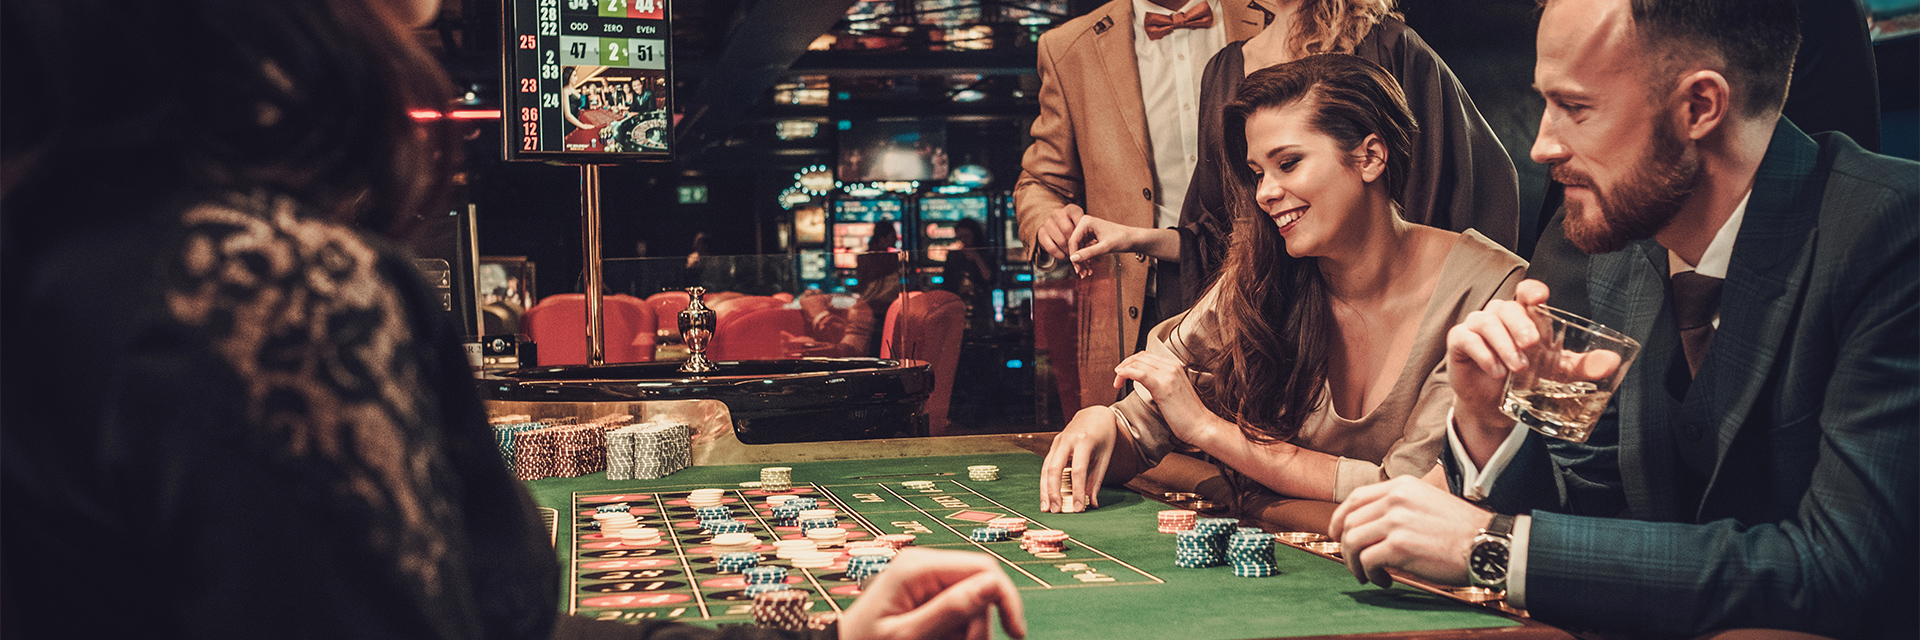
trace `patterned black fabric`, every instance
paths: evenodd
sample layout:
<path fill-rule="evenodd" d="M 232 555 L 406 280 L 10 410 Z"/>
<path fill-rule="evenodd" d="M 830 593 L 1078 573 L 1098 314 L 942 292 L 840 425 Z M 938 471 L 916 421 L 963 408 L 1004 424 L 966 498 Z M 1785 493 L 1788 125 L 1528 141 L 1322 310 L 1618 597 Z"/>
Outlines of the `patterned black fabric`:
<path fill-rule="evenodd" d="M 103 227 L 47 226 L 63 231 L 6 240 L 4 343 L 0 505 L 7 632 L 68 637 L 131 632 L 143 637 L 490 638 L 705 636 L 714 632 L 671 625 L 600 625 L 556 615 L 560 572 L 527 493 L 502 468 L 455 337 L 406 262 L 349 229 L 302 216 L 291 199 L 258 196 L 190 206 Z"/>

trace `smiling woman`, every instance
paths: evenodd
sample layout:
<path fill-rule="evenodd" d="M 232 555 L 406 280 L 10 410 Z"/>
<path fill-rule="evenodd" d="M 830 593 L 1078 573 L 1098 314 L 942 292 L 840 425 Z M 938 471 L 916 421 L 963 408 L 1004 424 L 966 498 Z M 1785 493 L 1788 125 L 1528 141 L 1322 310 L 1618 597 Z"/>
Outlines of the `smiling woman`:
<path fill-rule="evenodd" d="M 1222 463 L 1230 480 L 1250 479 L 1282 496 L 1337 501 L 1359 486 L 1402 475 L 1439 479 L 1436 466 L 1451 398 L 1442 361 L 1446 329 L 1491 299 L 1510 296 L 1525 263 L 1475 231 L 1462 234 L 1407 222 L 1400 217 L 1396 186 L 1407 176 L 1415 124 L 1398 85 L 1379 65 L 1351 55 L 1324 53 L 1273 67 L 1249 75 L 1224 117 L 1230 157 L 1245 158 L 1228 191 L 1235 227 L 1225 269 L 1193 309 L 1154 328 L 1146 349 L 1116 368 L 1117 379 L 1135 381 L 1136 391 L 1116 405 L 1083 410 L 1055 443 L 1041 476 L 1044 507 L 1068 508 L 1045 483 L 1071 467 L 1085 484 L 1126 482 L 1128 469 L 1153 464 L 1180 444 L 1198 447 Z M 1242 482 L 1248 494 L 1271 495 Z"/>

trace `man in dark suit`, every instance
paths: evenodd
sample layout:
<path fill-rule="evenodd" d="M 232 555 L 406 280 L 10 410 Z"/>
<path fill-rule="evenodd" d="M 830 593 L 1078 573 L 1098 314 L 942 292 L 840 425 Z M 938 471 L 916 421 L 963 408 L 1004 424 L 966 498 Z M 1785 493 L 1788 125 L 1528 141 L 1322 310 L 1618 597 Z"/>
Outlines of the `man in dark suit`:
<path fill-rule="evenodd" d="M 1548 301 L 1547 286 L 1529 280 L 1511 302 L 1495 302 L 1450 332 L 1449 368 L 1456 397 L 1447 463 L 1453 490 L 1479 506 L 1419 482 L 1390 482 L 1356 490 L 1329 524 L 1358 574 L 1384 580 L 1387 567 L 1439 582 L 1505 588 L 1510 602 L 1546 621 L 1572 627 L 1643 633 L 1694 633 L 1730 627 L 1780 628 L 1851 637 L 1912 637 L 1916 630 L 1920 413 L 1920 165 L 1866 152 L 1840 133 L 1808 135 L 1780 115 L 1798 37 L 1794 0 L 1548 0 L 1541 18 L 1535 83 L 1548 102 L 1533 154 L 1567 187 L 1566 236 L 1586 254 L 1585 300 L 1571 301 L 1644 345 L 1590 441 L 1578 445 L 1532 433 L 1497 411 L 1505 375 L 1528 367 L 1518 351 L 1539 341 L 1525 307 Z"/>

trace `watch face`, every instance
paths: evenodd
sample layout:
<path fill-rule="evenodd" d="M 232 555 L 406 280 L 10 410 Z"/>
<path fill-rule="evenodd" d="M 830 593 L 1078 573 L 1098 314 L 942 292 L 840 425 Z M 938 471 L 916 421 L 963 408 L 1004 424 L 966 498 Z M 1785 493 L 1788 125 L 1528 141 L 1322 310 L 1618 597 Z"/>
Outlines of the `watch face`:
<path fill-rule="evenodd" d="M 1470 556 L 1470 569 L 1481 581 L 1492 584 L 1501 583 L 1505 581 L 1509 557 L 1509 551 L 1507 545 L 1494 541 L 1484 541 L 1475 546 Z"/>

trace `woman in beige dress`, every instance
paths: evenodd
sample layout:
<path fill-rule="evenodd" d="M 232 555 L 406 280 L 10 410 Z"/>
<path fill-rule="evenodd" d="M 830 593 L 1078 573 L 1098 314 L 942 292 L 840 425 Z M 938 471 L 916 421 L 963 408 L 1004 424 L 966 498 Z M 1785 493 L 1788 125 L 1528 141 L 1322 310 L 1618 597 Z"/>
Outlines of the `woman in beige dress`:
<path fill-rule="evenodd" d="M 1525 270 L 1525 262 L 1473 230 L 1460 233 L 1408 222 L 1398 200 L 1418 129 L 1399 84 L 1378 64 L 1347 54 L 1322 53 L 1248 75 L 1224 116 L 1228 157 L 1244 161 L 1232 169 L 1227 202 L 1234 221 L 1231 246 L 1220 274 L 1193 309 L 1154 328 L 1147 349 L 1117 366 L 1115 384 L 1134 381 L 1135 392 L 1113 405 L 1080 411 L 1051 446 L 1040 479 L 1044 511 L 1077 511 L 1091 505 L 1100 483 L 1120 484 L 1180 446 L 1197 448 L 1240 475 L 1287 497 L 1339 501 L 1357 486 L 1404 474 L 1435 480 L 1450 400 L 1444 363 L 1446 329 L 1491 299 L 1509 297 Z M 1070 471 L 1072 488 L 1062 495 L 1062 471 Z"/>

